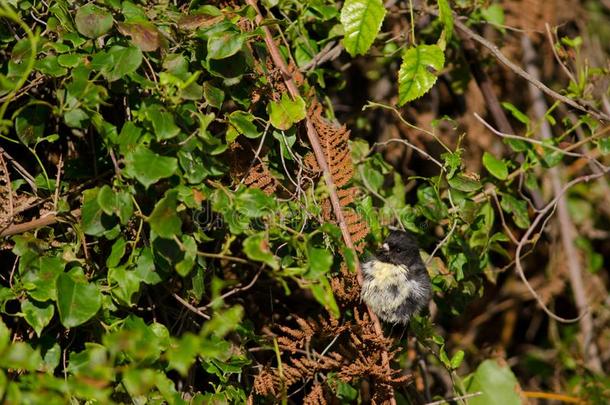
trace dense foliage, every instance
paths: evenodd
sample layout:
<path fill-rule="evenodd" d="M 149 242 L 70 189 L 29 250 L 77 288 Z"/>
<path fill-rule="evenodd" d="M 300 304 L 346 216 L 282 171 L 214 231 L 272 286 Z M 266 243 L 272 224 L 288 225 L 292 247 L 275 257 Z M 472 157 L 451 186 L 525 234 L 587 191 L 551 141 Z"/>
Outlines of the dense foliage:
<path fill-rule="evenodd" d="M 515 404 L 533 398 L 602 404 L 610 398 L 610 336 L 609 273 L 610 264 L 609 99 L 610 8 L 595 1 L 490 1 L 272 0 L 243 2 L 0 0 L 0 397 L 3 403 L 345 403 L 423 403 L 456 396 L 462 404 Z M 358 299 L 358 264 L 380 244 L 389 226 L 406 229 L 418 238 L 435 289 L 431 311 L 413 319 L 407 331 L 379 323 Z"/>

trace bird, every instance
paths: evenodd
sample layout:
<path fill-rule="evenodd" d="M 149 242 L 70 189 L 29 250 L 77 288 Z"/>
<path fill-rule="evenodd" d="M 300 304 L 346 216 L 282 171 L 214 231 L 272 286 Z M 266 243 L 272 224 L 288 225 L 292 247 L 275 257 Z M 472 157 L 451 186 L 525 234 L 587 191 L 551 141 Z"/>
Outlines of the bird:
<path fill-rule="evenodd" d="M 374 256 L 363 263 L 362 268 L 363 281 L 361 291 L 361 298 L 380 319 L 389 323 L 406 325 L 414 314 L 419 313 L 423 308 L 427 307 L 432 295 L 431 281 L 423 261 L 420 255 L 417 240 L 410 232 L 398 230 L 392 230 Z"/>

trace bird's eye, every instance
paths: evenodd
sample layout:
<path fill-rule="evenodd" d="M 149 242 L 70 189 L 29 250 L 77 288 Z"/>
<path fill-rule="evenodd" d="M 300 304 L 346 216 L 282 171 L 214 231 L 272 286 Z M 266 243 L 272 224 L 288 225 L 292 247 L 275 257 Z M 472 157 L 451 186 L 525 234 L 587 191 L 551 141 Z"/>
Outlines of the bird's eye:
<path fill-rule="evenodd" d="M 401 251 L 401 248 L 397 247 L 395 249 L 394 247 L 394 252 L 397 253 L 401 253 L 402 249 Z"/>

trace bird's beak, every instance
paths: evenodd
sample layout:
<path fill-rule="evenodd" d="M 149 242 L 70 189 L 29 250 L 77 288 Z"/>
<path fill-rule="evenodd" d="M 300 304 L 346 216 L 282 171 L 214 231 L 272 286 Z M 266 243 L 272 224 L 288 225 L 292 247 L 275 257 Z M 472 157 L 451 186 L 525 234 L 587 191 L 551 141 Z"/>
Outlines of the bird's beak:
<path fill-rule="evenodd" d="M 388 243 L 384 243 L 381 247 L 381 249 L 385 252 L 389 252 L 389 247 Z"/>

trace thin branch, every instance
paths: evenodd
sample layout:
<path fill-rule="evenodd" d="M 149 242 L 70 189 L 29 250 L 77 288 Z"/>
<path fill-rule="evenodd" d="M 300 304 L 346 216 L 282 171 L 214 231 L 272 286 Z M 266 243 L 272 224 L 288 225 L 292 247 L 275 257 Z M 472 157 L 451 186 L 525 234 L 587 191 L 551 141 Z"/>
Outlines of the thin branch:
<path fill-rule="evenodd" d="M 455 401 L 476 397 L 482 395 L 482 392 L 478 391 L 478 392 L 466 394 L 465 395 L 453 397 L 448 399 L 444 399 L 432 402 L 427 403 L 426 405 L 440 405 L 445 404 L 451 402 L 457 402 Z"/>
<path fill-rule="evenodd" d="M 191 311 L 207 320 L 211 319 L 210 316 L 202 312 L 197 308 L 181 297 L 176 293 L 172 293 L 172 295 L 178 302 Z"/>
<path fill-rule="evenodd" d="M 399 142 L 397 143 L 402 143 L 418 152 L 426 159 L 431 161 L 441 168 L 442 171 L 443 167 L 443 164 L 434 158 L 424 150 L 414 145 L 408 141 L 404 139 L 391 139 L 381 142 L 377 142 L 372 146 L 385 146 L 390 143 Z"/>
<path fill-rule="evenodd" d="M 583 314 L 579 322 L 580 327 L 583 338 L 583 352 L 585 359 L 589 360 L 591 368 L 597 372 L 601 372 L 602 368 L 597 347 L 592 340 L 594 331 L 592 314 L 588 310 L 589 306 L 583 282 L 582 270 L 577 249 L 574 243 L 576 238 L 574 226 L 568 210 L 567 198 L 562 194 L 557 201 L 558 222 L 561 232 L 561 239 L 575 302 L 579 312 Z M 543 139 L 549 139 L 553 137 L 551 128 L 545 117 L 547 106 L 541 91 L 536 87 L 530 84 L 529 88 L 531 97 L 533 101 L 533 109 L 535 114 L 540 122 L 540 132 Z M 535 77 L 539 76 L 538 68 L 533 63 L 536 54 L 528 37 L 523 35 L 522 43 L 526 68 L 530 74 Z M 553 191 L 557 197 L 561 191 L 562 185 L 560 169 L 556 166 L 549 169 Z"/>
<path fill-rule="evenodd" d="M 197 251 L 197 255 L 202 257 L 218 259 L 231 261 L 243 264 L 248 264 L 249 262 L 247 260 L 237 257 L 221 254 L 223 253 L 213 253 Z"/>
<path fill-rule="evenodd" d="M 538 225 L 545 217 L 547 213 L 555 208 L 559 199 L 564 195 L 567 190 L 577 184 L 590 181 L 602 177 L 610 172 L 610 168 L 607 168 L 599 173 L 581 176 L 565 184 L 565 185 L 555 197 L 552 201 L 551 201 L 541 210 L 520 240 L 515 252 L 515 267 L 519 276 L 526 286 L 528 290 L 537 301 L 545 313 L 558 322 L 567 323 L 573 323 L 579 321 L 587 312 L 581 313 L 578 317 L 570 319 L 560 317 L 551 311 L 544 303 L 542 299 L 533 288 L 525 276 L 523 266 L 521 262 L 521 253 L 526 244 L 530 243 L 530 237 L 538 227 Z"/>
<path fill-rule="evenodd" d="M 255 284 L 259 277 L 262 272 L 263 266 L 261 266 L 255 275 L 250 282 L 245 286 L 239 286 L 231 290 L 217 298 L 217 300 L 222 300 L 239 292 L 245 291 L 251 288 Z M 207 309 L 213 305 L 214 300 L 204 306 L 197 308 L 202 311 Z"/>
<path fill-rule="evenodd" d="M 499 61 L 510 69 L 515 73 L 523 78 L 540 90 L 549 96 L 583 112 L 587 113 L 600 120 L 610 121 L 610 117 L 604 113 L 582 105 L 571 99 L 556 92 L 548 87 L 523 69 L 503 54 L 497 46 L 476 33 L 459 20 L 459 18 L 454 18 L 454 25 L 462 32 L 472 39 L 479 43 L 490 51 Z M 439 14 L 433 11 L 428 11 L 435 16 Z"/>
<path fill-rule="evenodd" d="M 20 164 L 7 152 L 0 146 L 0 153 L 14 166 L 15 170 L 21 174 L 25 180 L 30 186 L 35 194 L 37 190 L 36 183 L 34 177 Z"/>
<path fill-rule="evenodd" d="M 335 41 L 331 41 L 317 54 L 316 54 L 312 60 L 307 63 L 300 69 L 303 73 L 314 69 L 318 66 L 328 61 L 333 60 L 340 56 L 343 50 L 343 47 L 341 43 L 336 43 Z"/>
<path fill-rule="evenodd" d="M 493 117 L 495 123 L 500 130 L 505 133 L 514 133 L 506 115 L 495 94 L 489 77 L 482 67 L 478 57 L 478 53 L 472 40 L 462 31 L 457 32 L 462 40 L 462 47 L 468 64 L 476 82 L 486 102 L 487 107 Z"/>

